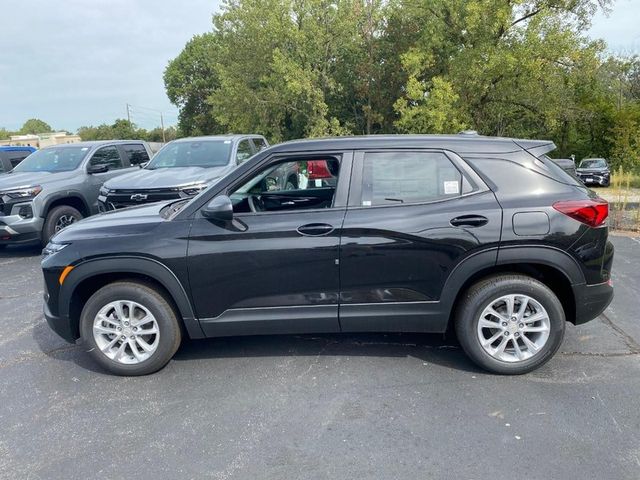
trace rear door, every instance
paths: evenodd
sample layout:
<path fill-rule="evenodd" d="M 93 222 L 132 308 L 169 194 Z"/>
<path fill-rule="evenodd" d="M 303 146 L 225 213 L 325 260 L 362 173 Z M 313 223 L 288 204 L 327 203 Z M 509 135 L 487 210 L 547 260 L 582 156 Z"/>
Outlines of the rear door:
<path fill-rule="evenodd" d="M 348 206 L 341 239 L 340 274 L 340 323 L 343 331 L 407 331 L 440 332 L 446 327 L 448 312 L 442 312 L 439 303 L 444 283 L 455 267 L 463 260 L 478 251 L 498 247 L 502 217 L 500 208 L 493 194 L 476 174 L 454 153 L 434 150 L 383 150 L 358 152 L 355 156 Z"/>

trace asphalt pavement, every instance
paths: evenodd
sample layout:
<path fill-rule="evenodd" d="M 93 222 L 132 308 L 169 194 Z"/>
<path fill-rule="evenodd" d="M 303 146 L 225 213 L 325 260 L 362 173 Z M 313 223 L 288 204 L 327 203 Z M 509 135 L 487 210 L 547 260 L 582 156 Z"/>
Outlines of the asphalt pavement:
<path fill-rule="evenodd" d="M 544 367 L 523 377 L 499 377 L 476 369 L 454 341 L 431 335 L 391 335 L 385 334 L 277 336 L 213 339 L 185 343 L 167 367 L 155 375 L 139 378 L 113 377 L 101 371 L 80 346 L 67 344 L 50 331 L 42 316 L 42 282 L 37 248 L 10 248 L 0 253 L 0 478 L 5 479 L 165 479 L 189 478 L 238 479 L 441 479 L 640 479 L 640 238 L 615 235 L 614 302 L 601 318 L 581 327 L 568 326 L 562 350 Z"/>

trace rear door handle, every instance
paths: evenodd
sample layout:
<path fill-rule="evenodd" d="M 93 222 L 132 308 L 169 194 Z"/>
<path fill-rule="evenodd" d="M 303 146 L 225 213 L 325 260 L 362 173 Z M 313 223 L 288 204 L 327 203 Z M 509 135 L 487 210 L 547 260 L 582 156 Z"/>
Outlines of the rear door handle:
<path fill-rule="evenodd" d="M 488 223 L 488 219 L 486 217 L 479 215 L 462 215 L 464 216 L 457 217 L 450 220 L 450 225 L 458 227 L 462 226 L 477 227 L 483 226 Z"/>
<path fill-rule="evenodd" d="M 298 233 L 304 236 L 319 236 L 326 235 L 333 232 L 334 228 L 332 225 L 321 223 L 311 223 L 298 227 L 297 230 Z"/>

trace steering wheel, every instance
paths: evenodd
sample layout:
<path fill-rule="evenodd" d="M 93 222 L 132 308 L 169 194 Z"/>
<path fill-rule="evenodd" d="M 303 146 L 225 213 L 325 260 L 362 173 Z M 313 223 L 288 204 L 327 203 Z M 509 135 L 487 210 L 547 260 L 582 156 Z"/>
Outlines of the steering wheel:
<path fill-rule="evenodd" d="M 265 209 L 264 202 L 261 196 L 259 195 L 250 195 L 247 199 L 250 210 L 254 213 L 258 213 L 264 211 Z"/>

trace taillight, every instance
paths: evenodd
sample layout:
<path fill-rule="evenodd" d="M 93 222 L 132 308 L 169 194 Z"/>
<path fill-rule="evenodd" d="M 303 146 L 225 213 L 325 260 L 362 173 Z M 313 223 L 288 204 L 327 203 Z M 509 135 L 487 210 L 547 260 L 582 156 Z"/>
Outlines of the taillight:
<path fill-rule="evenodd" d="M 591 199 L 574 201 L 560 201 L 553 204 L 553 208 L 566 215 L 592 227 L 598 227 L 604 225 L 609 213 L 609 205 L 607 201 L 599 197 L 595 199 Z"/>

